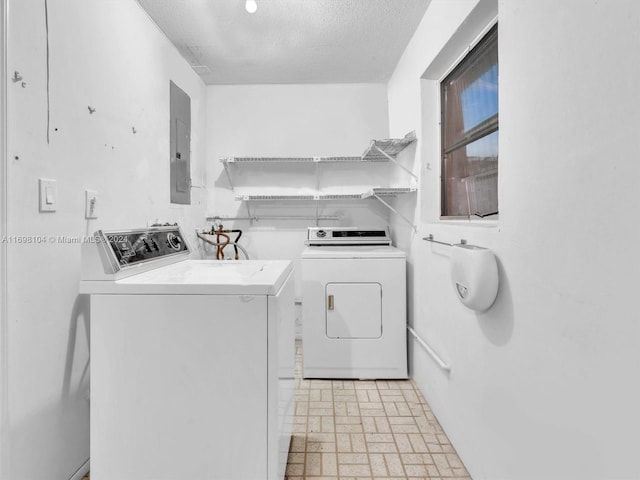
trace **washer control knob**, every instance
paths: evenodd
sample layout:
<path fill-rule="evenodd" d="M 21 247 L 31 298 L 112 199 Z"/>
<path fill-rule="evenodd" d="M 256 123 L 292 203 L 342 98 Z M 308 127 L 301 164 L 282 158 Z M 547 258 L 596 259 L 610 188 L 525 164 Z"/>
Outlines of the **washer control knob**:
<path fill-rule="evenodd" d="M 327 233 L 325 230 L 319 230 L 316 232 L 316 236 L 319 238 L 325 238 Z"/>
<path fill-rule="evenodd" d="M 182 241 L 180 237 L 171 232 L 170 231 L 167 235 L 167 243 L 169 247 L 177 251 L 181 249 L 182 245 Z"/>

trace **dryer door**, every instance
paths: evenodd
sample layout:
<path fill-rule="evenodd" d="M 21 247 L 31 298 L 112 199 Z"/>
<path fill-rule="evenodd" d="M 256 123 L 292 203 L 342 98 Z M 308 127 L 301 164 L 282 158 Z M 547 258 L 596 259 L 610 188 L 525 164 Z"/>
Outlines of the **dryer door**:
<path fill-rule="evenodd" d="M 382 334 L 382 289 L 380 283 L 327 283 L 326 288 L 326 335 L 330 338 L 380 338 Z"/>

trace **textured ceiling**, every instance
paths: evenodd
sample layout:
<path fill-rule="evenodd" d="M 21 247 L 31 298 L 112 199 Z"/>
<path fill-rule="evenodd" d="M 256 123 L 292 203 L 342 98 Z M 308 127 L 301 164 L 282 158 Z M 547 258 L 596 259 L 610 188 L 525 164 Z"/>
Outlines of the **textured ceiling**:
<path fill-rule="evenodd" d="M 244 0 L 137 0 L 207 84 L 310 83 L 336 83 L 381 82 L 388 80 L 407 44 L 426 10 L 430 0 L 256 0 L 259 8 L 255 14 L 245 12 Z"/>

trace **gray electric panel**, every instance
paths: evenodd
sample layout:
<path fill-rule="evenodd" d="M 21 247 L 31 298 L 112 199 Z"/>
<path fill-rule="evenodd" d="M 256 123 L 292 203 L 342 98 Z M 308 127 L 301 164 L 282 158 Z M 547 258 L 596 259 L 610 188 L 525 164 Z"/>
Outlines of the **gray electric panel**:
<path fill-rule="evenodd" d="M 174 83 L 170 81 L 170 197 L 171 203 L 182 204 L 191 204 L 190 192 L 191 188 L 190 167 L 190 138 L 191 118 L 190 97 Z"/>

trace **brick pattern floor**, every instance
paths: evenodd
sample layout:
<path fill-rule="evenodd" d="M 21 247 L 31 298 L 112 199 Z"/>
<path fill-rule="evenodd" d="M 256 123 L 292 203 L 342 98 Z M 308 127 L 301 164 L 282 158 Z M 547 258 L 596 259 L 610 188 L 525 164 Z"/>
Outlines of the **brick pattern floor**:
<path fill-rule="evenodd" d="M 301 378 L 302 361 L 301 344 L 297 344 L 297 378 L 294 426 L 286 474 L 287 480 L 348 480 L 399 479 L 467 480 L 471 478 L 413 380 L 306 380 Z"/>

